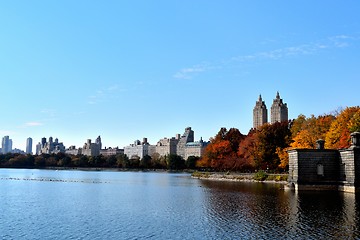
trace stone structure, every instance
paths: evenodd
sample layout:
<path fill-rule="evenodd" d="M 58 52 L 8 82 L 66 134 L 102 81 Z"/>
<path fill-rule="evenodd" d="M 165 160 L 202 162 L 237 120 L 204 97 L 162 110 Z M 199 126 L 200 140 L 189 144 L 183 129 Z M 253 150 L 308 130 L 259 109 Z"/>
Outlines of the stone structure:
<path fill-rule="evenodd" d="M 296 190 L 311 190 L 334 189 L 349 192 L 354 192 L 359 190 L 360 184 L 360 132 L 351 133 L 351 147 L 347 149 L 336 150 L 332 149 L 324 149 L 324 140 L 317 140 L 317 149 L 297 149 L 289 150 L 289 176 L 288 180 L 290 187 Z"/>
<path fill-rule="evenodd" d="M 125 147 L 124 150 L 124 154 L 128 156 L 128 158 L 132 159 L 133 158 L 138 158 L 142 159 L 144 156 L 149 155 L 149 156 L 153 154 L 155 151 L 155 146 L 150 145 L 147 140 L 147 138 L 143 138 L 143 142 L 141 142 L 138 140 L 135 141 L 134 144 L 130 144 L 130 145 Z"/>
<path fill-rule="evenodd" d="M 267 108 L 265 103 L 262 99 L 261 95 L 259 95 L 259 98 L 253 110 L 253 128 L 257 128 L 268 122 L 267 116 L 268 114 Z"/>
<path fill-rule="evenodd" d="M 40 148 L 40 152 L 36 154 L 55 154 L 61 152 L 65 153 L 65 147 L 61 141 L 60 143 L 56 137 L 55 141 L 54 142 L 52 137 L 49 137 L 49 141 L 47 143 L 46 138 L 42 138 L 42 140 Z"/>
<path fill-rule="evenodd" d="M 280 97 L 279 93 L 278 91 L 276 97 L 273 101 L 273 103 L 271 107 L 271 124 L 278 122 L 288 121 L 288 108 L 286 103 L 283 103 L 283 101 Z"/>

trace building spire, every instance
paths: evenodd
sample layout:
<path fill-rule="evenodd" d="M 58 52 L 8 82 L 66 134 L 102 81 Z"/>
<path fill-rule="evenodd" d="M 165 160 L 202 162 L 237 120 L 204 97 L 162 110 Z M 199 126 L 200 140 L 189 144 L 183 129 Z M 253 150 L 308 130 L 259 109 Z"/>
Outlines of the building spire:
<path fill-rule="evenodd" d="M 260 93 L 259 96 L 259 102 L 262 102 L 262 97 Z"/>
<path fill-rule="evenodd" d="M 279 99 L 280 99 L 279 91 L 277 91 L 277 93 L 276 98 Z"/>

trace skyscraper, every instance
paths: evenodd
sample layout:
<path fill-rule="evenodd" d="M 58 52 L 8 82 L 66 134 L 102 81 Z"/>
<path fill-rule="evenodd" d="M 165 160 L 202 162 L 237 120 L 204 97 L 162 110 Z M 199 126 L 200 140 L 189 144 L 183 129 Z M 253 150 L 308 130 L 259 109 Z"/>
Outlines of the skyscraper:
<path fill-rule="evenodd" d="M 32 154 L 32 142 L 33 142 L 32 138 L 28 137 L 30 138 L 27 138 L 26 145 L 26 154 Z"/>
<path fill-rule="evenodd" d="M 99 145 L 99 149 L 101 150 L 102 149 L 102 145 L 101 138 L 99 135 L 95 141 L 95 143 Z"/>
<path fill-rule="evenodd" d="M 257 128 L 268 122 L 267 115 L 267 108 L 264 101 L 262 101 L 262 98 L 260 94 L 259 97 L 259 98 L 253 110 L 253 128 Z"/>
<path fill-rule="evenodd" d="M 288 108 L 286 103 L 283 103 L 283 101 L 280 97 L 279 93 L 278 91 L 276 97 L 273 101 L 273 103 L 271 107 L 271 124 L 275 123 L 276 122 L 280 122 L 287 121 L 288 119 Z"/>
<path fill-rule="evenodd" d="M 8 137 L 10 136 L 4 136 L 2 139 L 2 153 L 5 154 L 9 152 L 11 152 L 12 148 L 12 140 Z"/>

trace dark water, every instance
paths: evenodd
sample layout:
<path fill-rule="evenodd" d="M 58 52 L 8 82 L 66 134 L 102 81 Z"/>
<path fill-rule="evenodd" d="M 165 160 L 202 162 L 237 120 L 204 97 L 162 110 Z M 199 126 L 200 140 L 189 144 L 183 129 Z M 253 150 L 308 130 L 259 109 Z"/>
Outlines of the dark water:
<path fill-rule="evenodd" d="M 214 182 L 191 179 L 188 174 L 112 172 L 62 171 L 42 170 L 0 169 L 0 239 L 360 239 L 359 212 L 359 195 L 334 192 L 303 192 L 298 194 L 281 190 L 279 185 L 269 184 Z"/>

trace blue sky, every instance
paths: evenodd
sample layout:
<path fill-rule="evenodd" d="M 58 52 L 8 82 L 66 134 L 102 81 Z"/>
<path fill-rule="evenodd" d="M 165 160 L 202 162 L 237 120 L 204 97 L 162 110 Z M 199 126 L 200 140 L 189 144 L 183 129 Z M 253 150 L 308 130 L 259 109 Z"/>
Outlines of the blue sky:
<path fill-rule="evenodd" d="M 14 147 L 25 149 L 26 137 L 32 137 L 35 144 L 43 137 L 56 136 L 67 147 L 71 145 L 81 147 L 88 137 L 94 140 L 100 134 L 105 147 L 123 147 L 146 136 L 153 145 L 162 137 L 171 137 L 183 132 L 185 127 L 191 126 L 195 132 L 195 138 L 207 139 L 215 135 L 221 127 L 236 127 L 245 135 L 252 126 L 252 111 L 259 94 L 263 96 L 269 110 L 277 90 L 288 105 L 290 118 L 296 118 L 300 113 L 307 116 L 328 113 L 342 107 L 359 105 L 360 73 L 360 2 L 356 1 L 202 1 L 84 1 L 0 1 L 0 89 L 1 103 L 0 136 L 8 135 L 13 139 Z"/>

